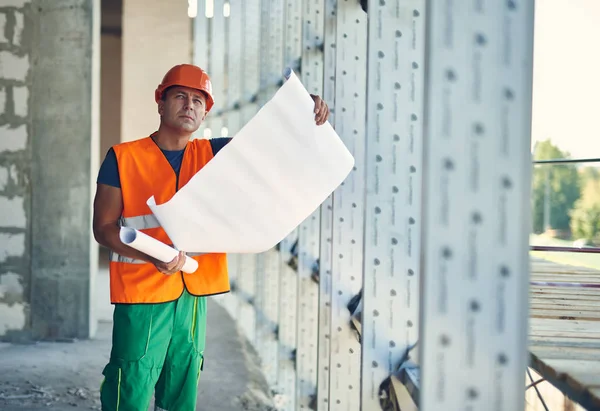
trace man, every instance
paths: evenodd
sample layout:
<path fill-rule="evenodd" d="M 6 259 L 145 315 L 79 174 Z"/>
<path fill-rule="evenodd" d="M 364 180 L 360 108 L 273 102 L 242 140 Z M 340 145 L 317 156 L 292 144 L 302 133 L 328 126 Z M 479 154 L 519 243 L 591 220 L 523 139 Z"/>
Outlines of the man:
<path fill-rule="evenodd" d="M 161 121 L 158 131 L 146 138 L 116 145 L 110 149 L 100 169 L 94 206 L 93 231 L 97 242 L 110 249 L 110 282 L 111 302 L 115 305 L 111 357 L 103 371 L 104 379 L 101 389 L 102 411 L 146 411 L 154 389 L 156 410 L 185 411 L 195 410 L 198 381 L 203 366 L 206 320 L 206 296 L 229 292 L 229 284 L 225 254 L 192 255 L 198 263 L 198 270 L 190 275 L 181 271 L 185 258 L 183 250 L 172 262 L 164 263 L 125 245 L 119 239 L 120 226 L 133 227 L 168 244 L 170 240 L 145 203 L 153 194 L 159 204 L 167 201 L 232 139 L 191 140 L 192 135 L 199 127 L 214 104 L 210 79 L 201 68 L 183 63 L 169 70 L 154 93 Z M 315 102 L 315 120 L 318 125 L 324 124 L 329 114 L 328 107 L 319 96 L 310 95 Z"/>

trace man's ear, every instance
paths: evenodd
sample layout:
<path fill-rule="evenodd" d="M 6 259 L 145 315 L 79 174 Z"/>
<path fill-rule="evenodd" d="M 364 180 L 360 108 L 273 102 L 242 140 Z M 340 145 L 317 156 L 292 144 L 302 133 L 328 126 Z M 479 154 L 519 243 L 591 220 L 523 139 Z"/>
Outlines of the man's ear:
<path fill-rule="evenodd" d="M 164 100 L 160 99 L 158 103 L 158 112 L 160 116 L 162 116 L 164 112 L 164 104 L 165 104 Z"/>

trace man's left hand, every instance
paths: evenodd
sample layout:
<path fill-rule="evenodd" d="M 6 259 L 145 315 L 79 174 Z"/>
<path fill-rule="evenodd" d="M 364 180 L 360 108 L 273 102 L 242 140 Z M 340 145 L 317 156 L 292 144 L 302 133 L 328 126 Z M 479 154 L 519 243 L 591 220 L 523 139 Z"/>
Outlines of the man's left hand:
<path fill-rule="evenodd" d="M 329 116 L 329 109 L 327 105 L 320 96 L 315 95 L 311 94 L 311 96 L 315 103 L 314 111 L 315 115 L 315 120 L 317 125 L 321 125 L 325 123 Z"/>

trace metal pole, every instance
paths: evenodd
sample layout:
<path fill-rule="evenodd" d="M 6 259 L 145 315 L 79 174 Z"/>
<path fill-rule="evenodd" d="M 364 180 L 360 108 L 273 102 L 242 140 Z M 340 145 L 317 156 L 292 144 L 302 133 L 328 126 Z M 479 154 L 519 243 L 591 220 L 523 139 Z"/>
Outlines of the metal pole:
<path fill-rule="evenodd" d="M 425 138 L 423 268 L 420 347 L 422 378 L 420 405 L 422 411 L 465 409 L 507 411 L 522 409 L 524 402 L 524 369 L 527 357 L 531 157 L 530 144 L 534 1 L 470 2 L 427 2 L 428 11 L 426 64 L 427 68 Z"/>
<path fill-rule="evenodd" d="M 242 11 L 242 24 L 243 28 L 242 49 L 243 72 L 242 91 L 241 122 L 245 123 L 251 119 L 258 110 L 257 102 L 251 102 L 252 98 L 257 96 L 260 85 L 260 29 L 261 25 L 260 0 L 240 0 Z M 241 254 L 239 260 L 239 285 L 238 296 L 240 300 L 240 323 L 247 337 L 252 344 L 257 348 L 256 327 L 256 313 L 255 309 L 257 285 L 256 266 L 256 254 Z"/>
<path fill-rule="evenodd" d="M 381 2 L 377 0 L 369 2 L 368 60 L 367 141 L 367 163 L 364 282 L 362 324 L 362 410 L 379 409 L 379 389 L 382 382 L 398 369 L 402 358 L 418 339 L 420 260 L 420 245 L 422 224 L 421 209 L 423 121 L 424 108 L 425 0 L 404 0 L 399 10 L 394 2 Z"/>
<path fill-rule="evenodd" d="M 355 167 L 347 179 L 333 194 L 333 207 L 331 325 L 330 387 L 330 410 L 348 410 L 360 403 L 360 369 L 361 347 L 356 335 L 350 326 L 351 316 L 348 305 L 351 299 L 358 294 L 362 286 L 363 259 L 365 171 L 366 117 L 367 17 L 358 2 L 338 1 L 337 9 L 335 93 L 336 131 L 355 158 Z"/>
<path fill-rule="evenodd" d="M 298 229 L 294 229 L 279 245 L 279 257 L 281 270 L 280 277 L 279 316 L 279 352 L 278 361 L 279 367 L 278 371 L 279 387 L 284 397 L 284 401 L 280 406 L 287 411 L 294 411 L 297 407 L 297 392 L 296 388 L 297 378 L 296 368 L 297 328 L 298 280 L 297 273 L 289 264 L 292 257 L 290 251 L 298 236 Z M 296 69 L 300 59 L 301 51 L 301 10 L 299 2 L 291 0 L 286 0 L 284 11 L 283 67 L 292 67 Z"/>
<path fill-rule="evenodd" d="M 318 286 L 311 278 L 312 272 L 319 259 L 320 210 L 316 209 L 300 226 L 298 230 L 299 247 L 298 252 L 298 318 L 297 341 L 297 408 L 302 409 L 309 409 L 317 394 L 317 361 L 318 319 L 319 305 L 318 296 L 319 290 Z M 322 96 L 323 92 L 323 56 L 322 45 L 324 33 L 324 2 L 317 0 L 305 0 L 289 2 L 301 7 L 302 16 L 301 79 L 308 92 L 314 94 Z"/>
<path fill-rule="evenodd" d="M 328 411 L 330 396 L 329 385 L 330 380 L 331 332 L 331 317 L 332 255 L 333 249 L 332 245 L 333 227 L 333 196 L 331 196 L 321 205 L 320 226 L 320 252 L 319 275 L 319 329 L 318 334 L 317 411 Z M 323 97 L 330 106 L 330 122 L 334 127 L 336 115 L 335 104 L 336 41 L 337 17 L 336 15 L 337 0 L 325 0 L 323 45 L 324 53 L 324 74 Z"/>
<path fill-rule="evenodd" d="M 545 178 L 545 182 L 544 205 L 544 220 L 543 227 L 545 231 L 551 230 L 550 215 L 551 210 L 550 207 L 550 167 L 546 167 Z"/>

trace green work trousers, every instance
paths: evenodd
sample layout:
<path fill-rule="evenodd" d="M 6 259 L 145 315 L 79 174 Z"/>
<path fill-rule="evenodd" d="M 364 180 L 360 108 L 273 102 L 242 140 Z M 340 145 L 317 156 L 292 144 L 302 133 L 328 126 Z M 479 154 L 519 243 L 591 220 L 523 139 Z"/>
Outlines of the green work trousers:
<path fill-rule="evenodd" d="M 203 362 L 206 326 L 206 298 L 192 296 L 185 290 L 180 298 L 172 302 L 156 304 L 116 304 L 114 310 L 112 346 L 110 361 L 103 370 L 104 379 L 100 391 L 102 411 L 147 411 L 154 389 L 156 406 L 165 411 L 192 411 L 196 409 L 197 389 Z"/>

